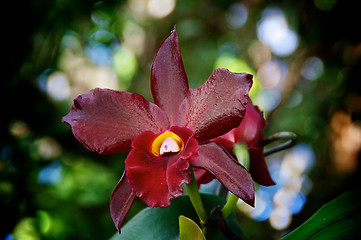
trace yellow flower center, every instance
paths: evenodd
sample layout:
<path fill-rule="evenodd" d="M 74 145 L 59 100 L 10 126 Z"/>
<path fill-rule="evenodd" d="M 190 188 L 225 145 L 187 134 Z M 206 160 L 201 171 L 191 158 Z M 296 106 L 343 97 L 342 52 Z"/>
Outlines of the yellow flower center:
<path fill-rule="evenodd" d="M 151 148 L 152 153 L 157 156 L 162 155 L 165 153 L 175 153 L 180 151 L 184 149 L 184 144 L 181 138 L 176 134 L 170 131 L 165 131 L 156 138 L 153 142 Z"/>

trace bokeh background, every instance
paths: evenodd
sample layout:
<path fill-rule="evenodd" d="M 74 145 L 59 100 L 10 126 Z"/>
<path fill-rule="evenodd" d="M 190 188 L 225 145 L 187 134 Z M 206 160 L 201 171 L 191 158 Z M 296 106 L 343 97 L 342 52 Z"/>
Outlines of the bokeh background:
<path fill-rule="evenodd" d="M 266 137 L 281 131 L 292 131 L 298 135 L 297 145 L 291 149 L 266 157 L 270 170 L 277 185 L 272 187 L 257 187 L 256 208 L 251 210 L 239 202 L 240 225 L 249 239 L 276 239 L 300 225 L 325 203 L 343 192 L 357 187 L 361 144 L 361 90 L 359 86 L 361 63 L 360 19 L 358 9 L 352 1 L 327 0 L 274 1 L 254 0 L 242 1 L 226 0 L 130 0 L 126 1 L 62 0 L 9 2 L 3 6 L 2 37 L 3 74 L 1 87 L 0 188 L 0 238 L 8 240 L 67 239 L 109 239 L 116 231 L 110 216 L 108 204 L 112 191 L 123 172 L 125 155 L 101 156 L 87 150 L 75 140 L 68 125 L 61 123 L 61 117 L 69 111 L 75 97 L 97 86 L 140 93 L 151 101 L 150 84 L 151 63 L 159 45 L 176 24 L 184 63 L 191 87 L 199 87 L 208 77 L 214 68 L 224 67 L 236 72 L 248 72 L 254 75 L 255 82 L 250 97 L 263 111 L 268 123 Z"/>

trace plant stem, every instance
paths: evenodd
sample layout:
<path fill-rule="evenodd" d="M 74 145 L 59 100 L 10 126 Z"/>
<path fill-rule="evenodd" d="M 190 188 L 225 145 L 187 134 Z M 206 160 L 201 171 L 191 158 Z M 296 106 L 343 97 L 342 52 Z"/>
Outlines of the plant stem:
<path fill-rule="evenodd" d="M 193 171 L 194 170 L 190 169 L 191 173 L 191 179 L 190 183 L 186 185 L 189 196 L 192 204 L 200 220 L 201 225 L 203 225 L 208 222 L 208 218 L 205 210 L 199 193 L 198 188 Z"/>
<path fill-rule="evenodd" d="M 244 144 L 235 144 L 233 148 L 233 151 L 239 163 L 242 164 L 249 172 L 250 160 L 249 156 L 248 147 Z M 231 214 L 237 205 L 238 199 L 239 198 L 232 193 L 230 193 L 230 194 L 225 205 L 221 210 L 222 214 L 225 219 Z"/>
<path fill-rule="evenodd" d="M 230 193 L 230 195 L 225 205 L 221 211 L 225 219 L 230 215 L 236 206 L 238 201 L 238 197 L 236 196 L 232 193 Z"/>
<path fill-rule="evenodd" d="M 250 163 L 249 150 L 247 145 L 243 144 L 235 144 L 233 148 L 233 152 L 235 155 L 238 162 L 249 171 Z"/>

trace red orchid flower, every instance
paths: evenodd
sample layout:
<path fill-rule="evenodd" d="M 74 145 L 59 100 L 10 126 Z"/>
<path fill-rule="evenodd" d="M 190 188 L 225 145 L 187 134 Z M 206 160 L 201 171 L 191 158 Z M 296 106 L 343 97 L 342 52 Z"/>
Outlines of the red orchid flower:
<path fill-rule="evenodd" d="M 249 170 L 253 180 L 261 185 L 270 186 L 275 184 L 271 177 L 266 164 L 263 153 L 263 147 L 262 143 L 264 136 L 264 130 L 267 125 L 267 121 L 263 117 L 263 112 L 249 100 L 246 106 L 246 113 L 240 125 L 236 128 L 223 135 L 212 140 L 222 146 L 230 152 L 232 152 L 234 145 L 238 143 L 242 143 L 248 146 L 249 153 L 250 157 L 250 168 Z M 198 184 L 203 184 L 208 182 L 213 179 L 211 175 L 207 172 L 203 171 L 195 172 Z"/>
<path fill-rule="evenodd" d="M 150 207 L 166 207 L 170 205 L 170 200 L 182 194 L 182 184 L 190 182 L 191 174 L 188 169 L 190 166 L 204 169 L 210 172 L 227 188 L 237 196 L 253 206 L 254 202 L 254 188 L 252 178 L 246 169 L 236 161 L 220 146 L 209 140 L 222 135 L 240 124 L 244 116 L 250 88 L 252 84 L 252 75 L 244 73 L 232 73 L 225 69 L 215 69 L 210 77 L 201 87 L 193 89 L 189 87 L 180 52 L 177 34 L 175 28 L 162 43 L 154 59 L 151 71 L 151 87 L 154 103 L 149 102 L 139 94 L 105 89 L 95 89 L 76 98 L 69 114 L 63 117 L 62 121 L 71 125 L 73 133 L 77 140 L 87 148 L 100 154 L 113 154 L 126 151 L 130 151 L 125 161 L 125 170 L 111 197 L 110 204 L 111 215 L 118 231 L 136 196 Z"/>

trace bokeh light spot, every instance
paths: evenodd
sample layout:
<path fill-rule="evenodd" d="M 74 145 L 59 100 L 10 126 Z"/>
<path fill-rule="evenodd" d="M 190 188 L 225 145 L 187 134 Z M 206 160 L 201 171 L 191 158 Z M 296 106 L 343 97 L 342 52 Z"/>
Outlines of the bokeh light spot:
<path fill-rule="evenodd" d="M 111 20 L 111 16 L 105 11 L 100 9 L 102 4 L 102 2 L 98 1 L 100 2 L 98 2 L 94 4 L 94 8 L 100 8 L 95 10 L 94 10 L 91 15 L 91 20 L 96 24 L 99 26 L 101 26 L 105 27 L 109 26 L 110 20 Z"/>
<path fill-rule="evenodd" d="M 14 136 L 18 138 L 26 138 L 29 134 L 30 133 L 30 129 L 28 125 L 24 122 L 20 120 L 14 120 L 10 125 L 10 133 Z"/>
<path fill-rule="evenodd" d="M 308 80 L 314 80 L 318 78 L 323 74 L 323 70 L 324 68 L 322 60 L 316 57 L 309 57 L 304 63 L 301 72 L 302 76 Z"/>
<path fill-rule="evenodd" d="M 303 95 L 301 91 L 295 90 L 292 93 L 292 94 L 288 100 L 286 104 L 286 107 L 289 108 L 293 108 L 299 106 L 299 105 L 303 100 Z"/>
<path fill-rule="evenodd" d="M 254 64 L 257 68 L 266 62 L 271 60 L 272 54 L 268 46 L 261 42 L 256 40 L 257 41 L 254 41 L 248 49 L 248 54 L 251 59 L 252 59 Z"/>
<path fill-rule="evenodd" d="M 14 240 L 14 237 L 10 234 L 6 234 L 4 238 L 4 240 Z"/>
<path fill-rule="evenodd" d="M 29 240 L 39 240 L 41 239 L 37 230 L 36 221 L 35 219 L 31 218 L 24 218 L 18 222 L 14 230 L 13 235 L 14 239 Z"/>
<path fill-rule="evenodd" d="M 302 209 L 304 205 L 306 200 L 305 196 L 301 193 L 292 189 L 279 189 L 274 196 L 274 204 L 277 206 L 281 206 L 286 208 L 291 212 L 289 213 L 296 214 Z"/>
<path fill-rule="evenodd" d="M 139 55 L 143 54 L 144 50 L 145 40 L 146 38 L 144 29 L 140 26 L 132 21 L 127 21 L 123 30 L 123 34 L 124 40 L 122 43 L 122 47 L 124 47 L 132 52 L 137 55 Z M 118 50 L 120 49 L 115 49 L 115 55 L 116 55 Z M 113 56 L 115 58 L 118 56 Z M 113 60 L 116 61 L 115 59 Z"/>
<path fill-rule="evenodd" d="M 83 50 L 79 38 L 76 33 L 71 31 L 67 31 L 63 37 L 61 43 L 62 48 L 74 51 L 74 52 L 78 52 Z"/>
<path fill-rule="evenodd" d="M 246 23 L 248 15 L 248 11 L 245 5 L 243 4 L 235 3 L 237 4 L 233 4 L 229 9 L 227 13 L 226 18 L 228 24 L 231 28 L 236 29 L 241 27 Z"/>
<path fill-rule="evenodd" d="M 70 95 L 71 89 L 69 83 L 68 78 L 64 73 L 60 72 L 55 72 L 51 74 L 50 74 L 48 78 L 46 86 L 47 92 L 52 99 L 57 100 L 62 100 L 67 99 Z"/>
<path fill-rule="evenodd" d="M 131 81 L 137 70 L 138 64 L 137 65 L 137 60 L 135 56 L 131 51 L 124 47 L 119 47 L 115 52 L 114 56 L 114 60 L 113 67 L 118 77 L 121 84 L 125 89 L 130 85 Z"/>
<path fill-rule="evenodd" d="M 254 100 L 255 104 L 259 106 L 262 110 L 266 111 L 270 111 L 277 107 L 279 104 L 281 100 L 281 96 L 279 90 L 275 89 L 263 89 L 256 97 Z"/>
<path fill-rule="evenodd" d="M 100 66 L 109 66 L 112 64 L 113 60 L 113 54 L 110 48 L 105 45 L 101 43 L 89 43 L 87 47 L 85 49 L 85 53 L 86 57 L 92 61 L 94 63 Z"/>
<path fill-rule="evenodd" d="M 116 42 L 116 38 L 114 34 L 106 30 L 102 29 L 100 29 L 93 33 L 89 38 L 90 41 L 101 43 L 105 44 L 110 43 Z"/>
<path fill-rule="evenodd" d="M 291 54 L 295 51 L 298 46 L 298 39 L 297 35 L 294 30 L 290 29 L 287 22 L 283 12 L 280 8 L 270 7 L 263 11 L 262 15 L 262 19 L 258 22 L 257 27 L 257 35 L 260 40 L 264 43 L 269 46 L 272 52 L 279 56 L 287 56 Z"/>
<path fill-rule="evenodd" d="M 272 60 L 267 62 L 261 66 L 257 73 L 257 77 L 261 83 L 263 87 L 270 88 L 281 86 L 286 75 L 287 75 L 288 69 L 287 64 L 280 60 L 276 59 L 272 59 Z"/>
<path fill-rule="evenodd" d="M 150 0 L 147 5 L 149 14 L 154 17 L 157 18 L 163 18 L 170 14 L 174 9 L 175 7 L 175 0 Z"/>
<path fill-rule="evenodd" d="M 54 162 L 49 165 L 41 169 L 38 175 L 38 182 L 41 183 L 49 185 L 55 184 L 61 182 L 62 178 L 62 168 L 60 164 L 56 162 Z"/>
<path fill-rule="evenodd" d="M 56 157 L 60 155 L 62 151 L 62 148 L 60 144 L 54 139 L 50 137 L 43 137 L 35 141 L 35 146 L 36 144 L 38 154 L 43 158 L 48 159 Z"/>
<path fill-rule="evenodd" d="M 290 224 L 292 219 L 292 216 L 289 210 L 288 209 L 281 206 L 275 208 L 273 212 L 271 213 L 270 218 L 269 220 L 272 227 L 278 230 L 282 230 L 287 228 Z"/>
<path fill-rule="evenodd" d="M 38 212 L 37 210 L 37 215 L 39 224 L 39 228 L 42 234 L 47 234 L 50 230 L 52 226 L 52 220 L 48 212 L 40 210 Z"/>
<path fill-rule="evenodd" d="M 312 149 L 309 145 L 305 144 L 300 144 L 296 146 L 284 156 L 281 169 L 282 172 L 287 172 L 291 174 L 291 176 L 297 177 L 306 172 L 312 167 L 315 161 L 315 157 L 314 153 Z"/>

